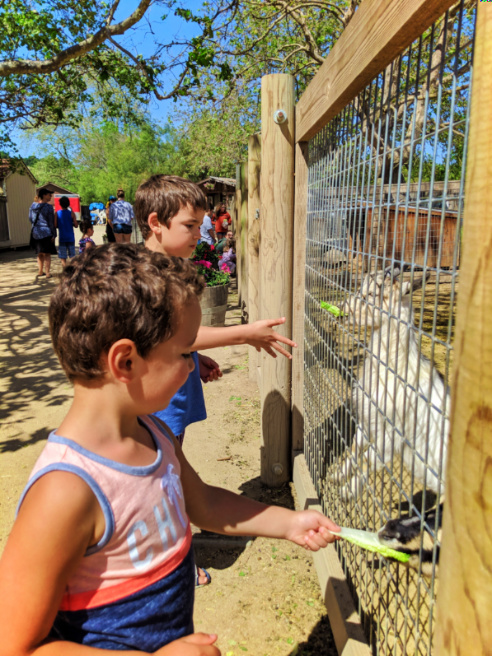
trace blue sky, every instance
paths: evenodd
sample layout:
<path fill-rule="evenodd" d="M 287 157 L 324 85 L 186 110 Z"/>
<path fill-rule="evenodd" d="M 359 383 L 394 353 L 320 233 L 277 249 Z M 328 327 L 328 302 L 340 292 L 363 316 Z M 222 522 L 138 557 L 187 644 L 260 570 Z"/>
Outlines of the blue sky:
<path fill-rule="evenodd" d="M 161 5 L 152 5 L 141 21 L 128 32 L 116 38 L 122 45 L 133 53 L 148 56 L 154 52 L 155 40 L 154 33 L 161 42 L 167 42 L 175 38 L 183 39 L 190 38 L 200 32 L 195 23 L 188 23 L 183 19 L 174 15 L 174 9 L 170 10 Z M 159 101 L 154 98 L 150 103 L 149 110 L 151 115 L 154 120 L 164 123 L 177 107 L 172 100 L 166 101 Z M 39 144 L 34 138 L 26 138 L 26 132 L 21 137 L 21 131 L 15 130 L 13 136 L 15 140 L 17 136 L 19 152 L 24 157 L 35 154 L 39 154 Z M 131 14 L 138 5 L 138 0 L 121 0 L 115 19 L 118 22 Z M 202 5 L 202 0 L 187 0 L 182 5 L 197 13 Z M 162 20 L 163 14 L 167 14 L 166 19 Z M 170 75 L 169 82 L 173 81 Z"/>
<path fill-rule="evenodd" d="M 183 19 L 174 15 L 174 9 L 170 10 L 162 6 L 152 5 L 144 17 L 133 30 L 118 38 L 119 42 L 133 52 L 137 51 L 144 56 L 153 54 L 155 41 L 152 31 L 157 35 L 160 41 L 166 42 L 175 38 L 182 39 L 190 38 L 200 32 L 193 22 L 188 23 Z M 173 112 L 175 105 L 173 101 L 158 101 L 154 99 L 151 103 L 150 108 L 152 117 L 156 119 L 166 119 L 169 113 Z M 116 21 L 120 20 L 129 15 L 138 5 L 137 0 L 122 0 L 115 17 Z M 202 4 L 202 0 L 188 0 L 181 4 L 197 14 Z M 165 14 L 168 14 L 164 21 L 160 18 Z"/>

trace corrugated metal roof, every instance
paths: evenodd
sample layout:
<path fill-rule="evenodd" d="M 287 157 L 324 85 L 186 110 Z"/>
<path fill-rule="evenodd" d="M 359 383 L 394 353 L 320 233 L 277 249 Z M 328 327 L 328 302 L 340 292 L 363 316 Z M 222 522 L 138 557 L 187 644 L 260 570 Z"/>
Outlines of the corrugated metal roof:
<path fill-rule="evenodd" d="M 232 186 L 236 187 L 236 179 L 218 177 L 214 176 L 208 176 L 208 177 L 201 181 L 196 184 L 200 185 L 210 181 L 218 182 Z"/>

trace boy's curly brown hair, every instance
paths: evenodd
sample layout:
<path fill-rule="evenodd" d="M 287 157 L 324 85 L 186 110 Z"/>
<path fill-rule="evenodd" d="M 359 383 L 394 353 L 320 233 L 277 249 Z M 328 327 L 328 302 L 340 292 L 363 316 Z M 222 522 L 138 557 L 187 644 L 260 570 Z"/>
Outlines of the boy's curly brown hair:
<path fill-rule="evenodd" d="M 196 267 L 189 261 L 149 251 L 133 244 L 111 243 L 89 249 L 71 260 L 62 272 L 60 283 L 52 295 L 49 307 L 49 324 L 54 349 L 66 374 L 69 379 L 96 379 L 104 375 L 101 358 L 117 340 L 127 338 L 133 341 L 140 356 L 144 357 L 160 343 L 171 338 L 177 330 L 181 311 L 192 298 L 200 298 L 204 285 L 203 279 L 197 274 Z"/>

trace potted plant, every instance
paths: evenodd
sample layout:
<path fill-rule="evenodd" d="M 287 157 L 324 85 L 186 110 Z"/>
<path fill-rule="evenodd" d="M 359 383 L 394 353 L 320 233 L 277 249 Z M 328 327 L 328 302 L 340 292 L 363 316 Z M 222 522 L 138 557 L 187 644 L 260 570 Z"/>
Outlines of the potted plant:
<path fill-rule="evenodd" d="M 206 284 L 201 300 L 202 316 L 202 325 L 209 326 L 223 326 L 225 322 L 225 316 L 227 308 L 228 285 L 230 279 L 229 274 L 224 271 L 219 270 L 219 258 L 214 247 L 202 241 L 196 248 L 191 257 L 191 259 L 198 268 L 198 272 L 204 277 Z"/>

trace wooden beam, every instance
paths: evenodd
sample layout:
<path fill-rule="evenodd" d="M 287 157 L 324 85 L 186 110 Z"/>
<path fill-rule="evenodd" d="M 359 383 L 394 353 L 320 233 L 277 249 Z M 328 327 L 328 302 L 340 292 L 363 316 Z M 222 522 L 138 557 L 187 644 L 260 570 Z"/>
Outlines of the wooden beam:
<path fill-rule="evenodd" d="M 294 452 L 303 450 L 304 429 L 303 408 L 304 374 L 304 322 L 305 300 L 305 260 L 306 238 L 307 204 L 308 162 L 308 145 L 305 141 L 296 144 L 295 161 L 295 209 L 294 232 L 294 260 L 295 264 L 293 278 L 293 340 L 299 345 L 293 350 L 292 373 L 292 396 L 291 400 L 292 412 L 292 448 Z"/>
<path fill-rule="evenodd" d="M 259 307 L 259 259 L 260 237 L 260 186 L 261 134 L 256 134 L 249 137 L 248 144 L 248 239 L 247 250 L 248 272 L 248 314 L 250 324 L 260 318 Z M 259 355 L 254 346 L 248 346 L 249 379 L 257 381 L 257 371 L 259 363 Z"/>
<path fill-rule="evenodd" d="M 455 344 L 454 380 L 452 398 L 451 433 L 446 480 L 446 495 L 441 554 L 435 656 L 473 655 L 483 656 L 492 654 L 492 324 L 492 223 L 489 216 L 492 203 L 492 8 L 479 3 L 477 13 L 477 28 L 475 41 L 464 216 Z"/>
<path fill-rule="evenodd" d="M 452 5 L 457 0 L 364 0 L 299 101 L 296 112 L 296 141 L 308 141 L 335 116 L 390 63 Z"/>
<path fill-rule="evenodd" d="M 290 337 L 292 330 L 292 304 L 294 169 L 295 110 L 294 101 L 294 81 L 293 76 L 282 74 L 263 76 L 261 90 L 262 124 L 261 165 L 261 202 L 260 215 L 261 227 L 260 262 L 260 313 L 262 319 L 286 317 L 286 322 L 277 328 L 278 332 Z M 273 358 L 262 350 L 261 361 L 262 444 L 261 449 L 261 479 L 266 485 L 277 486 L 290 480 L 291 459 L 290 454 L 291 412 L 291 361 L 284 357 Z M 274 119 L 275 113 L 282 109 L 288 118 L 278 124 Z"/>
<path fill-rule="evenodd" d="M 337 650 L 340 656 L 371 656 L 372 652 L 367 643 L 362 627 L 360 618 L 357 612 L 342 568 L 334 545 L 329 545 L 325 548 L 313 553 L 313 558 L 319 581 L 324 602 L 326 606 Z M 296 492 L 298 506 L 301 510 L 314 509 L 323 512 L 303 454 L 297 454 L 294 459 L 293 480 Z"/>
<path fill-rule="evenodd" d="M 237 262 L 237 276 L 240 290 L 239 299 L 241 310 L 241 319 L 242 323 L 248 323 L 249 310 L 248 309 L 248 258 L 247 254 L 248 246 L 248 161 L 241 163 L 241 195 L 240 222 L 238 225 L 239 236 L 236 240 Z"/>

